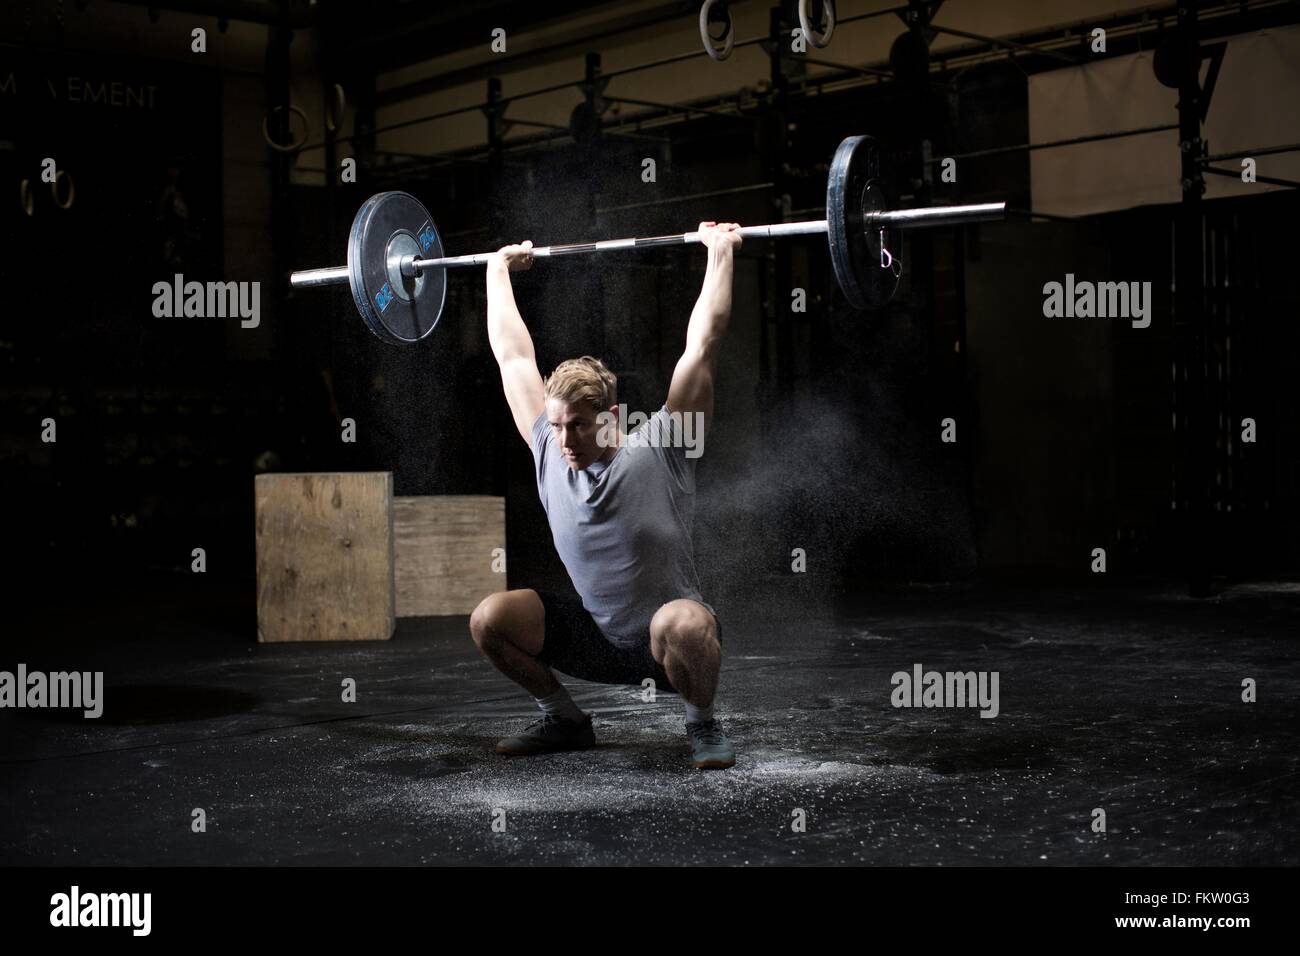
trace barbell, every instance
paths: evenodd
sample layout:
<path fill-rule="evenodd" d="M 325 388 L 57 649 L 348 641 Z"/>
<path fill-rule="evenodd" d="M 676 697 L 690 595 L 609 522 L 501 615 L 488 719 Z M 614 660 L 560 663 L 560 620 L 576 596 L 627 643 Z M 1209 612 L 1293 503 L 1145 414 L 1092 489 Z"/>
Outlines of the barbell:
<path fill-rule="evenodd" d="M 357 212 L 349 234 L 346 266 L 294 272 L 290 278 L 293 288 L 349 284 L 357 308 L 370 330 L 381 339 L 392 344 L 413 344 L 432 333 L 446 304 L 446 269 L 485 264 L 495 252 L 446 257 L 436 225 L 423 205 L 407 192 L 389 191 L 370 196 Z M 951 225 L 999 219 L 1005 215 L 1005 202 L 898 209 L 889 208 L 890 188 L 883 171 L 880 145 L 872 137 L 860 135 L 843 139 L 836 151 L 827 177 L 826 219 L 740 227 L 740 237 L 774 239 L 804 235 L 826 235 L 836 278 L 848 301 L 857 309 L 880 308 L 892 297 L 901 267 L 889 249 L 891 230 Z M 531 256 L 538 258 L 700 243 L 699 231 L 680 234 L 534 247 Z"/>

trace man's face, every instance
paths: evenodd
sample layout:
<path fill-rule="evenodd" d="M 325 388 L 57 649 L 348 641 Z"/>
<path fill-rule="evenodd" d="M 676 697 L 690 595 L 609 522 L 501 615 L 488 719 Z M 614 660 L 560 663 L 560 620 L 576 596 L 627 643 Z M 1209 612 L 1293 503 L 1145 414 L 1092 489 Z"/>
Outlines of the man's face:
<path fill-rule="evenodd" d="M 610 430 L 592 406 L 584 402 L 569 403 L 557 398 L 548 398 L 546 404 L 548 421 L 566 462 L 572 470 L 583 470 L 595 461 L 611 457 L 616 447 L 610 439 Z M 617 415 L 617 405 L 610 408 L 612 414 Z M 606 442 L 603 447 L 601 443 L 602 431 Z"/>

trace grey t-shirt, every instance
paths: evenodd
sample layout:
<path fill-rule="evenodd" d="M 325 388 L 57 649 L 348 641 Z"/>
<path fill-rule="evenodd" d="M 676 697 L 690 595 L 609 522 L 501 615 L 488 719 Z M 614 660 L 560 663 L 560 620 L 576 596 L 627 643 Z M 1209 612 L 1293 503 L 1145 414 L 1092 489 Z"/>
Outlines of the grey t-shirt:
<path fill-rule="evenodd" d="M 678 598 L 694 599 L 716 614 L 700 595 L 692 548 L 696 458 L 689 457 L 681 440 L 681 429 L 665 405 L 630 434 L 608 462 L 596 462 L 578 472 L 566 464 L 544 409 L 532 426 L 532 445 L 541 502 L 549 521 L 555 546 L 585 607 L 609 641 L 623 648 L 648 640 L 650 620 L 662 605 Z"/>

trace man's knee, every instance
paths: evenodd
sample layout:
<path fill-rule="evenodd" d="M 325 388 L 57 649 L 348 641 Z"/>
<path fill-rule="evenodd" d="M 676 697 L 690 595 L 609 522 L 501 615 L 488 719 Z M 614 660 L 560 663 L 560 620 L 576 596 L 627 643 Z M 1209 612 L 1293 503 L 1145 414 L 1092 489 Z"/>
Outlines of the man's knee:
<path fill-rule="evenodd" d="M 662 661 L 665 654 L 693 658 L 716 651 L 718 647 L 716 622 L 711 614 L 699 603 L 688 599 L 680 599 L 664 605 L 656 612 L 651 623 L 651 650 L 656 659 Z"/>
<path fill-rule="evenodd" d="M 469 621 L 469 628 L 472 638 L 477 646 L 482 648 L 495 637 L 495 626 L 499 625 L 501 618 L 499 595 L 494 593 L 481 600 L 471 614 Z"/>
<path fill-rule="evenodd" d="M 481 601 L 470 615 L 469 628 L 474 642 L 480 649 L 491 650 L 505 641 L 535 653 L 532 644 L 539 645 L 544 613 L 540 600 L 532 589 L 491 593 Z"/>

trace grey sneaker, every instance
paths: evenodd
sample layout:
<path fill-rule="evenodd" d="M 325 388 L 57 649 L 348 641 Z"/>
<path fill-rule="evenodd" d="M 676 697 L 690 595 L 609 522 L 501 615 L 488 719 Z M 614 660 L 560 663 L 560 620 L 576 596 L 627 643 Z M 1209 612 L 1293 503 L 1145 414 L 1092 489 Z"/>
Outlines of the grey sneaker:
<path fill-rule="evenodd" d="M 690 738 L 692 749 L 692 765 L 697 768 L 728 768 L 735 764 L 735 752 L 723 732 L 720 724 L 716 718 L 703 722 L 686 723 L 686 730 Z"/>
<path fill-rule="evenodd" d="M 521 734 L 500 740 L 495 747 L 498 754 L 523 755 L 588 748 L 595 744 L 591 715 L 585 713 L 582 721 L 565 720 L 549 715 L 544 715 L 526 727 Z"/>

